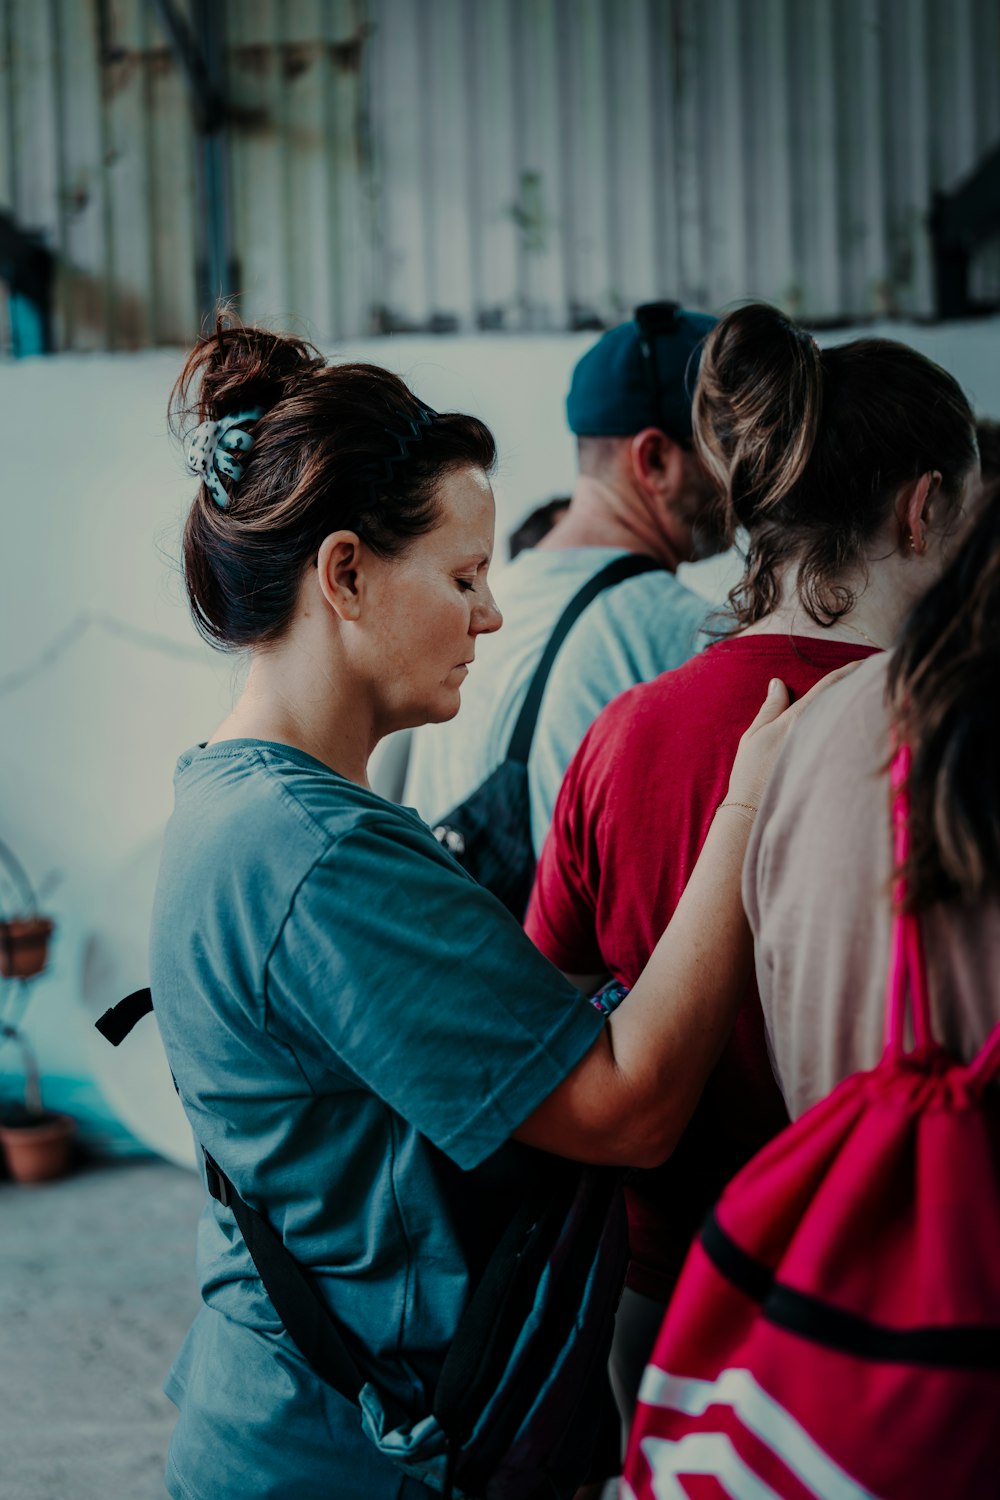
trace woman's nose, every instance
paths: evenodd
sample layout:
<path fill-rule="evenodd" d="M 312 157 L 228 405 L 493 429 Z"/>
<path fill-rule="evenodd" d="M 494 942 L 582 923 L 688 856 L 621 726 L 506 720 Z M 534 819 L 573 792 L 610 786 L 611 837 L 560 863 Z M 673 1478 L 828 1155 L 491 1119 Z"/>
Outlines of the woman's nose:
<path fill-rule="evenodd" d="M 472 625 L 475 633 L 492 633 L 499 629 L 503 622 L 503 617 L 493 598 L 490 594 L 487 600 L 483 602 L 473 615 Z"/>

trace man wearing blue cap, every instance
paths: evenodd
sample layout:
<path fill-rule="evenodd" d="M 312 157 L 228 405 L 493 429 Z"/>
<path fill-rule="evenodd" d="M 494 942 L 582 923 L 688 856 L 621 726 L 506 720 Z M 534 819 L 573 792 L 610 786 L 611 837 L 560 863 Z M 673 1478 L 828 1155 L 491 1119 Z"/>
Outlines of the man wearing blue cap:
<path fill-rule="evenodd" d="M 477 666 L 466 683 L 460 715 L 448 724 L 427 726 L 415 732 L 403 801 L 416 807 L 432 826 L 471 794 L 506 757 L 514 727 L 536 667 L 560 616 L 581 587 L 617 558 L 633 554 L 655 560 L 659 568 L 627 578 L 599 594 L 576 621 L 558 653 L 544 692 L 528 761 L 532 843 L 539 852 L 564 772 L 587 729 L 604 706 L 625 689 L 682 664 L 695 653 L 708 606 L 675 579 L 677 565 L 721 550 L 713 494 L 692 452 L 691 402 L 702 342 L 716 320 L 665 302 L 638 307 L 632 319 L 606 332 L 575 366 L 566 406 L 569 427 L 578 438 L 579 473 L 568 510 L 537 546 L 519 554 L 492 585 L 505 613 L 501 632 L 479 638 Z"/>

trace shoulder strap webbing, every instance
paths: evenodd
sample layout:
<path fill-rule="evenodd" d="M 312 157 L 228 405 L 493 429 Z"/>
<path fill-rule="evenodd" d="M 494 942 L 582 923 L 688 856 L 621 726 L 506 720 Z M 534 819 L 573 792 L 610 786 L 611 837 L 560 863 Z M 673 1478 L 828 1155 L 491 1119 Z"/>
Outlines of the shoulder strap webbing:
<path fill-rule="evenodd" d="M 915 912 L 905 909 L 906 880 L 897 874 L 892 887 L 893 909 L 889 973 L 887 982 L 885 1036 L 887 1051 L 900 1058 L 905 1052 L 905 1021 L 909 1009 L 916 1047 L 922 1048 L 933 1042 L 927 972 L 919 917 Z M 909 797 L 908 786 L 912 759 L 909 745 L 896 744 L 891 765 L 893 844 L 895 870 L 902 871 L 909 857 Z"/>
<path fill-rule="evenodd" d="M 548 678 L 558 652 L 573 625 L 591 602 L 603 592 L 628 578 L 653 570 L 663 570 L 663 565 L 651 558 L 631 553 L 612 561 L 590 578 L 571 599 L 556 624 L 533 676 L 513 732 L 505 760 L 527 764 L 537 719 Z"/>
<path fill-rule="evenodd" d="M 364 1382 L 333 1315 L 304 1269 L 286 1247 L 281 1238 L 262 1215 L 246 1203 L 207 1151 L 202 1148 L 207 1170 L 208 1189 L 212 1197 L 231 1210 L 266 1291 L 284 1327 L 304 1358 L 317 1373 L 346 1399 L 356 1405 Z"/>
<path fill-rule="evenodd" d="M 277 1315 L 300 1352 L 316 1372 L 350 1402 L 356 1405 L 364 1382 L 333 1315 L 306 1272 L 264 1217 L 244 1200 L 209 1153 L 202 1147 L 209 1193 L 218 1202 L 231 1211 Z M 151 991 L 147 988 L 134 992 L 106 1011 L 94 1025 L 111 1044 L 118 1047 L 142 1017 L 154 1011 Z"/>

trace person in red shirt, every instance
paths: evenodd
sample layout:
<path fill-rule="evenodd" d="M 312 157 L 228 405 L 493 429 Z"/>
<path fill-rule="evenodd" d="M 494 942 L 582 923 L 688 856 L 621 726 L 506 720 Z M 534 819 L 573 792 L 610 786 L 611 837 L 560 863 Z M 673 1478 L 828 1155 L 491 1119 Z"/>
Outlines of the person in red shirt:
<path fill-rule="evenodd" d="M 974 488 L 977 464 L 972 412 L 958 385 L 945 371 L 903 344 L 868 338 L 820 352 L 812 337 L 774 309 L 757 303 L 737 310 L 719 323 L 705 344 L 694 405 L 695 444 L 702 461 L 718 482 L 731 540 L 742 527 L 748 539 L 745 573 L 731 595 L 730 633 L 681 668 L 625 692 L 598 716 L 568 769 L 540 861 L 525 928 L 538 946 L 558 967 L 588 984 L 607 974 L 628 986 L 639 975 L 690 877 L 715 812 L 725 796 L 737 744 L 770 677 L 780 677 L 797 697 L 833 669 L 888 647 L 908 608 L 938 576 L 958 512 Z M 626 1425 L 630 1421 L 639 1380 L 689 1244 L 724 1184 L 789 1118 L 772 1071 L 757 989 L 751 986 L 691 1123 L 665 1166 L 636 1175 L 628 1195 L 632 1262 L 612 1359 L 612 1379 Z M 757 797 L 741 810 L 752 821 Z"/>

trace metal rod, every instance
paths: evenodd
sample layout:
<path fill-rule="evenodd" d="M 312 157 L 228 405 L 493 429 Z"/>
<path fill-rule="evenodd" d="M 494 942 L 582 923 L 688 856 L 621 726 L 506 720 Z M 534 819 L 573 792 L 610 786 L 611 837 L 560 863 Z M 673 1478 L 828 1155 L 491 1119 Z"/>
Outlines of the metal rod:
<path fill-rule="evenodd" d="M 177 9 L 174 0 L 150 0 L 186 77 L 194 105 L 197 136 L 195 163 L 198 207 L 198 241 L 196 271 L 199 307 L 203 319 L 211 319 L 217 302 L 234 291 L 234 273 L 229 196 L 228 145 L 225 128 L 230 117 L 224 86 L 225 38 L 223 8 L 212 0 L 194 0 L 191 27 Z"/>

